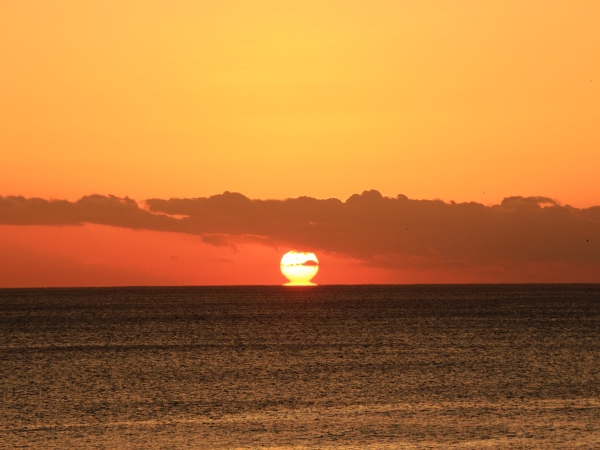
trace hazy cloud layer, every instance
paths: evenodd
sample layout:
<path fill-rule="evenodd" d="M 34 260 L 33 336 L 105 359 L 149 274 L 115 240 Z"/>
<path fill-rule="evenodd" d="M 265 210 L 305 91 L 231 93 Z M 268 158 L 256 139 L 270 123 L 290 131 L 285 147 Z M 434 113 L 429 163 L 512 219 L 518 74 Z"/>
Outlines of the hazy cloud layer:
<path fill-rule="evenodd" d="M 558 262 L 600 265 L 600 206 L 584 209 L 561 205 L 551 199 L 543 197 L 506 197 L 500 205 L 488 206 L 476 203 L 447 203 L 437 200 L 412 200 L 402 195 L 390 199 L 373 190 L 351 196 L 344 202 L 337 199 L 322 200 L 306 197 L 283 200 L 252 200 L 238 193 L 229 192 L 205 198 L 175 199 L 148 199 L 140 205 L 132 199 L 97 195 L 87 196 L 75 202 L 17 197 L 0 197 L 0 223 L 16 225 L 74 225 L 90 223 L 130 228 L 197 234 L 208 244 L 236 248 L 236 243 L 252 241 L 274 246 L 332 252 L 357 258 L 368 264 L 393 267 L 461 267 L 516 262 Z"/>

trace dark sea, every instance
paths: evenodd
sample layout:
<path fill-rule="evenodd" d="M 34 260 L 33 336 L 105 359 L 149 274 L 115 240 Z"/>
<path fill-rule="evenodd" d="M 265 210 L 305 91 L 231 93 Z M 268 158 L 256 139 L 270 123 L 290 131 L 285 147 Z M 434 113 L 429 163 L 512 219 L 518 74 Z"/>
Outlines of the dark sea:
<path fill-rule="evenodd" d="M 600 449 L 600 285 L 423 285 L 417 286 L 219 287 L 49 289 L 0 289 L 0 449 L 414 449 L 506 449 L 511 448 Z"/>

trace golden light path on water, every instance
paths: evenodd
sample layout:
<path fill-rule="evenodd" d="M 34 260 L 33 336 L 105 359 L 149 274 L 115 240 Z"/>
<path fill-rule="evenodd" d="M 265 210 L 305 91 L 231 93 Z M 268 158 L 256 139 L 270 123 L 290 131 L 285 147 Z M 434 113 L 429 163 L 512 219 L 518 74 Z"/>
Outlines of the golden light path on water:
<path fill-rule="evenodd" d="M 307 252 L 303 252 L 292 250 L 287 253 L 282 257 L 280 266 L 282 274 L 290 281 L 284 285 L 289 286 L 313 286 L 316 285 L 310 281 L 318 273 L 318 259 L 314 253 Z"/>

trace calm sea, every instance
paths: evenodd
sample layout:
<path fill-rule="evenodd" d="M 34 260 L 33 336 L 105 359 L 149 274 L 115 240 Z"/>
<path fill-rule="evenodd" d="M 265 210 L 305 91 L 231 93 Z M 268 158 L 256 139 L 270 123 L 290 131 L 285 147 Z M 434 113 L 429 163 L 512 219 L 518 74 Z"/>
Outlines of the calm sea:
<path fill-rule="evenodd" d="M 326 286 L 303 288 L 267 287 L 211 287 L 0 290 L 0 448 L 213 449 L 293 448 L 298 449 L 507 448 L 600 449 L 600 285 L 447 285 L 443 286 Z"/>

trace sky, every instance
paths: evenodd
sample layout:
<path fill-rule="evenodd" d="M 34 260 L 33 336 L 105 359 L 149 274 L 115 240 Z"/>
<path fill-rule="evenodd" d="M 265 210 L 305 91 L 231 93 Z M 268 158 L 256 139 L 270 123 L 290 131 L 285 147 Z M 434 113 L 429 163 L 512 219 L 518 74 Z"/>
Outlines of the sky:
<path fill-rule="evenodd" d="M 196 1 L 108 0 L 101 2 L 31 0 L 0 5 L 0 287 L 186 284 L 281 284 L 286 281 L 279 271 L 280 256 L 292 249 L 315 252 L 320 260 L 316 283 L 600 282 L 600 180 L 600 57 L 600 3 L 593 1 L 337 1 Z"/>

